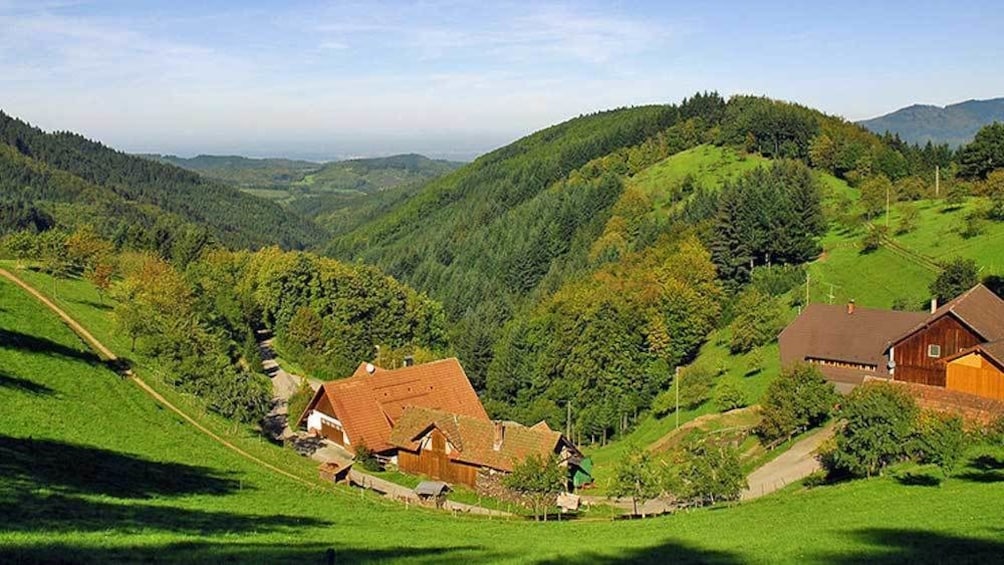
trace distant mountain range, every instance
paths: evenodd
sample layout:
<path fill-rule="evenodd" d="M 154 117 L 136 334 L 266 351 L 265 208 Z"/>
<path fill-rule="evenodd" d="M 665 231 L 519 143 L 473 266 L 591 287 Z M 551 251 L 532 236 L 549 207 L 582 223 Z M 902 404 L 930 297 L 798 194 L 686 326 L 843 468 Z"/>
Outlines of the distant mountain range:
<path fill-rule="evenodd" d="M 862 126 L 876 133 L 881 134 L 887 131 L 898 134 L 902 139 L 910 143 L 924 144 L 930 141 L 935 144 L 946 143 L 953 147 L 969 143 L 980 128 L 996 121 L 1004 122 L 1004 97 L 986 100 L 971 100 L 943 107 L 931 105 L 912 105 L 882 116 L 858 122 Z"/>

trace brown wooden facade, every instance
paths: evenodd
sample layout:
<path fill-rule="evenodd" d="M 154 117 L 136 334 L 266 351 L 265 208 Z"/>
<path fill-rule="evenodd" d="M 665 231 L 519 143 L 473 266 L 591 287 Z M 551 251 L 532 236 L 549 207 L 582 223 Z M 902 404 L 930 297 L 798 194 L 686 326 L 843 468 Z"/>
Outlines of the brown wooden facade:
<path fill-rule="evenodd" d="M 1004 400 L 1004 370 L 979 352 L 972 352 L 948 363 L 946 370 L 946 388 L 952 390 L 998 400 Z"/>
<path fill-rule="evenodd" d="M 433 429 L 427 443 L 416 452 L 404 449 L 398 450 L 398 468 L 402 471 L 407 473 L 424 475 L 434 479 L 454 484 L 464 484 L 473 488 L 477 486 L 478 467 L 457 461 L 451 460 L 447 451 L 447 438 L 437 429 Z"/>
<path fill-rule="evenodd" d="M 348 443 L 343 429 L 326 421 L 322 420 L 321 427 L 319 431 L 321 436 L 341 446 L 345 446 Z M 318 401 L 314 409 L 324 414 L 331 415 L 336 415 L 334 410 L 326 396 L 322 396 Z"/>
<path fill-rule="evenodd" d="M 946 386 L 945 359 L 963 350 L 974 346 L 985 340 L 960 322 L 952 315 L 945 315 L 934 321 L 893 345 L 893 356 L 895 363 L 894 380 L 942 387 Z M 932 346 L 938 346 L 937 356 L 932 355 Z"/>

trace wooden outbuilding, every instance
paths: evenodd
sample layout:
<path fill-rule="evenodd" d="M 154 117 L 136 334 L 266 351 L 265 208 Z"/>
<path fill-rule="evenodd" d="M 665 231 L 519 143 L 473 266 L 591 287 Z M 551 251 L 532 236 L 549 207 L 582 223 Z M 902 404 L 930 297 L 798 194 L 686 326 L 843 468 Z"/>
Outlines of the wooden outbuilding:
<path fill-rule="evenodd" d="M 889 348 L 889 356 L 893 361 L 893 380 L 941 387 L 946 387 L 946 359 L 977 345 L 1004 339 L 1004 302 L 985 286 L 977 285 L 933 312 L 928 318 L 893 341 Z"/>
<path fill-rule="evenodd" d="M 981 344 L 961 352 L 947 359 L 946 374 L 946 388 L 952 390 L 984 397 L 1004 401 L 1004 340 L 985 344 Z"/>

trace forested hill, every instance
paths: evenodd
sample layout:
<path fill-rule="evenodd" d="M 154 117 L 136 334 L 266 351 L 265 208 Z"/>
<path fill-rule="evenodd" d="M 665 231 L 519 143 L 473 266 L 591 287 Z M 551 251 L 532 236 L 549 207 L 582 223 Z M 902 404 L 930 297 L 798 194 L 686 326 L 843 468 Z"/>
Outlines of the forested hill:
<path fill-rule="evenodd" d="M 434 160 L 418 154 L 404 154 L 386 157 L 353 159 L 328 163 L 319 170 L 305 176 L 303 180 L 295 184 L 316 192 L 352 191 L 371 193 L 407 184 L 431 179 L 448 173 L 461 167 L 463 163 L 444 160 Z"/>
<path fill-rule="evenodd" d="M 986 100 L 971 100 L 943 107 L 931 105 L 913 105 L 879 117 L 858 122 L 863 126 L 878 134 L 889 132 L 895 134 L 908 143 L 924 144 L 929 141 L 935 144 L 946 143 L 952 147 L 957 147 L 971 142 L 979 128 L 995 122 L 1004 122 L 1004 97 Z"/>
<path fill-rule="evenodd" d="M 148 239 L 155 236 L 157 222 L 173 225 L 196 224 L 221 243 L 231 247 L 258 247 L 275 244 L 288 248 L 301 248 L 318 244 L 326 235 L 312 223 L 275 204 L 243 193 L 222 183 L 205 179 L 195 173 L 120 152 L 70 132 L 48 133 L 0 112 L 0 198 L 7 218 L 16 225 L 0 226 L 4 230 L 24 228 L 24 218 L 46 216 L 70 226 L 88 222 L 105 235 L 120 242 L 128 237 Z M 173 229 L 160 230 L 168 235 Z"/>
<path fill-rule="evenodd" d="M 256 188 L 283 187 L 300 180 L 307 174 L 321 168 L 323 164 L 311 161 L 276 158 L 251 158 L 233 155 L 199 155 L 190 159 L 171 155 L 142 154 L 138 156 L 199 173 L 207 177 L 227 182 L 242 188 Z"/>
<path fill-rule="evenodd" d="M 732 303 L 761 268 L 801 264 L 814 256 L 826 225 L 818 176 L 862 186 L 881 178 L 899 183 L 932 176 L 935 165 L 948 165 L 952 155 L 945 147 L 916 148 L 802 106 L 753 96 L 737 96 L 727 101 L 716 94 L 700 94 L 677 104 L 621 109 L 580 117 L 535 133 L 425 185 L 332 241 L 327 253 L 342 259 L 372 263 L 439 300 L 446 311 L 451 344 L 494 415 L 529 422 L 544 418 L 561 425 L 567 404 L 591 409 L 572 414 L 578 424 L 603 435 L 625 427 L 667 383 L 669 366 L 690 361 L 711 330 L 728 321 Z"/>

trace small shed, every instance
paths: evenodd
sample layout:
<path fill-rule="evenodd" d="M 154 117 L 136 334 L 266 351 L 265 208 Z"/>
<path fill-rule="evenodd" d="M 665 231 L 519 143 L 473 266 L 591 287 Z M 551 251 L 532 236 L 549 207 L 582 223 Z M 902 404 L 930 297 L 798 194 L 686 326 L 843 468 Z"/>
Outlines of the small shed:
<path fill-rule="evenodd" d="M 1004 340 L 975 346 L 947 359 L 946 374 L 946 388 L 996 400 L 1004 400 Z"/>
<path fill-rule="evenodd" d="M 418 497 L 420 501 L 428 503 L 435 503 L 436 507 L 441 507 L 445 501 L 447 495 L 451 489 L 447 483 L 440 481 L 423 481 L 415 487 L 414 492 Z"/>
<path fill-rule="evenodd" d="M 579 489 L 591 484 L 594 482 L 592 474 L 593 463 L 590 457 L 584 457 L 577 460 L 571 458 L 570 462 L 574 468 L 573 483 L 575 489 Z"/>
<path fill-rule="evenodd" d="M 345 465 L 334 462 L 326 462 L 319 465 L 318 469 L 320 478 L 323 480 L 337 483 L 342 482 L 347 480 L 349 472 L 352 466 L 352 463 Z"/>

